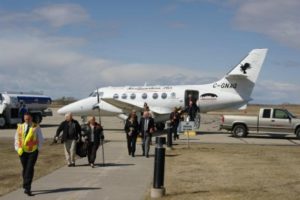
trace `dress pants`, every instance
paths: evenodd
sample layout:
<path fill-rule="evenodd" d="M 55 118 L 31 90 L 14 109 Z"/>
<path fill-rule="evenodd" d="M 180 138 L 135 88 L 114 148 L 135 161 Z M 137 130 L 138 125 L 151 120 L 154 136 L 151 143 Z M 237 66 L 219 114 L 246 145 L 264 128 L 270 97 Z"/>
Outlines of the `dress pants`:
<path fill-rule="evenodd" d="M 68 164 L 75 164 L 76 147 L 76 140 L 67 140 L 65 141 L 64 142 L 65 156 Z"/>
<path fill-rule="evenodd" d="M 129 155 L 133 155 L 134 157 L 136 149 L 136 144 L 137 136 L 135 135 L 131 135 L 131 136 L 127 134 L 126 135 L 127 143 L 128 153 Z"/>
<path fill-rule="evenodd" d="M 146 155 L 148 158 L 150 149 L 151 135 L 149 134 L 144 134 L 143 137 L 142 145 L 143 155 Z"/>
<path fill-rule="evenodd" d="M 89 164 L 94 164 L 94 163 L 96 159 L 97 151 L 99 147 L 99 143 L 91 142 L 88 143 L 87 154 Z"/>
<path fill-rule="evenodd" d="M 22 169 L 23 183 L 23 188 L 30 191 L 31 190 L 31 186 L 34 174 L 34 167 L 38 157 L 38 150 L 35 151 L 31 153 L 27 153 L 25 152 L 20 156 L 20 160 L 22 164 L 23 170 Z"/>

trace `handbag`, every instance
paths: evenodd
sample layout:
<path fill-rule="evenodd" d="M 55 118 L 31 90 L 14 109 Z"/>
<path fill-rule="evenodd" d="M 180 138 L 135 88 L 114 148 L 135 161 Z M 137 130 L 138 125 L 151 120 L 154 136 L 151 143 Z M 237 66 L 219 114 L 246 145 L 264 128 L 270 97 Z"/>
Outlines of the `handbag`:
<path fill-rule="evenodd" d="M 88 143 L 86 142 L 79 141 L 76 146 L 76 154 L 80 157 L 86 157 L 87 155 L 87 149 Z"/>

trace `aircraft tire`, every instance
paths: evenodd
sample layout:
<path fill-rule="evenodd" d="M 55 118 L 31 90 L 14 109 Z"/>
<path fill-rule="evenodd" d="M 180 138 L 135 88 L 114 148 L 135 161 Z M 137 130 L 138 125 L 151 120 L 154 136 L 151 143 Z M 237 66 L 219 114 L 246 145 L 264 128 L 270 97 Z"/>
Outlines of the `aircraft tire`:
<path fill-rule="evenodd" d="M 235 137 L 246 137 L 248 134 L 246 126 L 242 124 L 238 124 L 234 126 L 232 131 L 232 135 Z"/>

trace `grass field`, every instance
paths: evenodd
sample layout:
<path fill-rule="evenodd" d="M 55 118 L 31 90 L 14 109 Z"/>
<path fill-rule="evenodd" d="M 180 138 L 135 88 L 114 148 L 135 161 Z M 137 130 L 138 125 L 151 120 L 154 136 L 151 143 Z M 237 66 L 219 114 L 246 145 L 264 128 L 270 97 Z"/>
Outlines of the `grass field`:
<path fill-rule="evenodd" d="M 14 150 L 13 140 L 9 139 L 1 138 L 0 143 L 0 156 L 1 160 L 0 165 L 1 170 L 0 171 L 0 196 L 1 196 L 20 187 L 22 182 L 21 175 L 21 164 L 19 158 L 17 154 Z M 37 163 L 35 167 L 35 174 L 34 178 L 36 179 L 49 173 L 59 168 L 65 164 L 65 160 L 63 148 L 63 145 L 59 144 L 54 145 L 50 145 L 51 141 L 50 140 L 46 140 L 41 151 L 40 151 Z"/>
<path fill-rule="evenodd" d="M 161 199 L 168 200 L 183 200 L 187 199 L 216 200 L 248 200 L 258 199 L 271 200 L 293 200 L 299 199 L 300 193 L 300 148 L 297 146 L 268 146 L 252 145 L 220 144 L 195 144 L 189 149 L 178 145 L 173 151 L 167 151 L 165 184 L 167 195 Z"/>

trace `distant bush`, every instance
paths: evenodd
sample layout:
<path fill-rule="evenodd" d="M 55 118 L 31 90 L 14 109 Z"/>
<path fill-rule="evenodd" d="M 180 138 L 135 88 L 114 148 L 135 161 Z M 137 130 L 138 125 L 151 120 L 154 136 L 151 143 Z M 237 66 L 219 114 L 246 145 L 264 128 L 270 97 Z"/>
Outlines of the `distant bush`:
<path fill-rule="evenodd" d="M 52 105 L 54 106 L 58 105 L 56 106 L 66 105 L 74 102 L 78 100 L 77 99 L 73 97 L 67 97 L 63 96 L 63 97 L 56 99 L 55 99 L 52 101 Z"/>

